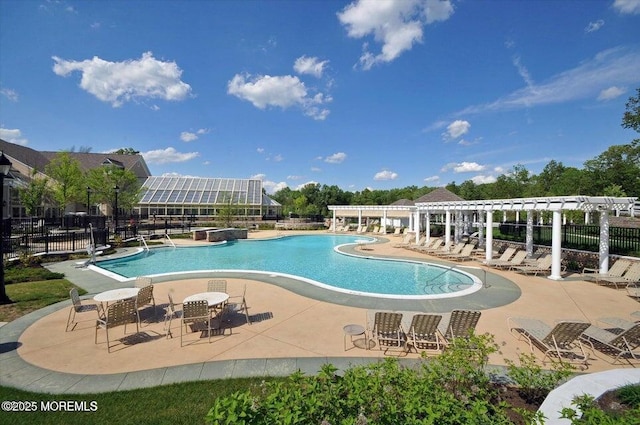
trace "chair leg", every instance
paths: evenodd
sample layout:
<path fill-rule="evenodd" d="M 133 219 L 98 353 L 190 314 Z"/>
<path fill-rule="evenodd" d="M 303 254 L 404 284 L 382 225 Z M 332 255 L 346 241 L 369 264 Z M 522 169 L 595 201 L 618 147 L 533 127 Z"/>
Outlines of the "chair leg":
<path fill-rule="evenodd" d="M 66 329 L 67 333 L 69 330 L 69 325 L 73 322 L 75 321 L 75 308 L 72 306 L 70 309 L 67 322 Z M 75 323 L 74 325 L 71 330 L 73 330 L 75 327 Z"/>

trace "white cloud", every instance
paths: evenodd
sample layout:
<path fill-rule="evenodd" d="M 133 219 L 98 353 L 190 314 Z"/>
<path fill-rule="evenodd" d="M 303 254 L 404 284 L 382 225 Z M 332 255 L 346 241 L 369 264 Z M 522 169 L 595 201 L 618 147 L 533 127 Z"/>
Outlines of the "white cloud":
<path fill-rule="evenodd" d="M 152 52 L 145 52 L 139 60 L 129 60 L 122 62 L 109 62 L 95 56 L 90 60 L 78 61 L 67 61 L 55 56 L 53 70 L 55 74 L 65 77 L 75 71 L 80 71 L 82 75 L 80 87 L 102 101 L 111 103 L 113 107 L 120 107 L 124 102 L 135 101 L 145 98 L 157 98 L 172 101 L 182 100 L 191 93 L 191 87 L 180 80 L 182 71 L 175 62 L 165 62 L 154 59 Z"/>
<path fill-rule="evenodd" d="M 406 0 L 402 1 L 384 0 L 358 0 L 346 6 L 338 15 L 339 22 L 346 27 L 349 38 L 361 38 L 372 35 L 375 41 L 382 44 L 380 53 L 374 54 L 368 51 L 368 43 L 364 43 L 360 63 L 363 69 L 367 70 L 377 64 L 393 61 L 404 52 L 410 50 L 415 43 L 421 43 L 423 35 L 423 26 L 438 21 L 445 21 L 455 12 L 450 0 Z"/>
<path fill-rule="evenodd" d="M 453 171 L 456 173 L 475 172 L 482 171 L 486 169 L 486 166 L 484 166 L 475 162 L 462 162 L 457 164 L 453 167 Z"/>
<path fill-rule="evenodd" d="M 256 151 L 261 154 L 265 152 L 264 148 L 257 148 L 257 150 Z"/>
<path fill-rule="evenodd" d="M 304 188 L 309 185 L 318 186 L 319 184 L 318 182 L 314 181 L 309 181 L 298 185 L 295 189 L 298 190 L 300 190 Z"/>
<path fill-rule="evenodd" d="M 440 177 L 438 175 L 434 175 L 434 176 L 427 177 L 423 180 L 426 182 L 434 182 L 439 181 Z"/>
<path fill-rule="evenodd" d="M 310 171 L 311 170 L 313 172 L 318 172 L 322 171 L 321 168 L 317 167 L 311 167 Z"/>
<path fill-rule="evenodd" d="M 625 89 L 619 87 L 613 86 L 606 89 L 602 90 L 598 96 L 598 100 L 607 101 L 608 101 L 616 98 L 625 93 Z"/>
<path fill-rule="evenodd" d="M 274 162 L 280 162 L 284 160 L 284 157 L 280 154 L 276 154 L 278 155 L 274 155 L 272 159 L 273 159 Z"/>
<path fill-rule="evenodd" d="M 263 187 L 267 193 L 272 194 L 278 191 L 287 187 L 289 185 L 285 182 L 275 182 L 267 180 L 263 180 L 263 184 L 262 182 Z"/>
<path fill-rule="evenodd" d="M 640 14 L 640 0 L 615 0 L 613 6 L 619 13 L 626 14 Z"/>
<path fill-rule="evenodd" d="M 600 19 L 594 22 L 590 22 L 587 26 L 584 31 L 587 33 L 589 33 L 597 31 L 605 24 L 604 20 Z"/>
<path fill-rule="evenodd" d="M 596 96 L 601 91 L 613 85 L 631 85 L 640 82 L 640 51 L 621 48 L 616 48 L 601 52 L 591 59 L 583 62 L 577 67 L 553 76 L 545 83 L 525 87 L 503 97 L 491 103 L 471 106 L 457 113 L 457 116 L 491 111 L 510 110 L 542 105 L 562 103 Z"/>
<path fill-rule="evenodd" d="M 190 142 L 198 139 L 200 135 L 203 135 L 209 133 L 210 129 L 203 128 L 198 130 L 194 133 L 195 132 L 181 132 L 180 139 L 184 142 Z"/>
<path fill-rule="evenodd" d="M 332 154 L 324 159 L 324 162 L 336 164 L 341 163 L 347 158 L 347 154 L 342 152 Z"/>
<path fill-rule="evenodd" d="M 521 60 L 519 56 L 517 56 L 513 58 L 513 63 L 514 65 L 517 69 L 519 74 L 523 79 L 525 83 L 528 87 L 532 87 L 534 84 L 533 79 L 532 79 L 528 70 L 521 62 Z"/>
<path fill-rule="evenodd" d="M 447 132 L 443 133 L 443 137 L 447 140 L 455 139 L 462 136 L 468 132 L 471 126 L 469 122 L 464 120 L 457 120 L 447 125 Z"/>
<path fill-rule="evenodd" d="M 375 174 L 374 179 L 374 180 L 378 181 L 385 180 L 395 180 L 398 176 L 398 174 L 394 172 L 386 170 L 384 170 Z"/>
<path fill-rule="evenodd" d="M 0 89 L 0 94 L 7 98 L 9 100 L 15 102 L 17 102 L 19 97 L 17 92 L 14 90 L 5 88 L 1 88 L 3 89 Z"/>
<path fill-rule="evenodd" d="M 201 155 L 197 152 L 181 153 L 172 147 L 167 147 L 169 148 L 153 150 L 141 153 L 146 162 L 153 164 L 162 164 L 184 162 L 189 161 Z"/>
<path fill-rule="evenodd" d="M 298 58 L 297 58 L 294 64 L 294 69 L 297 73 L 302 74 L 309 74 L 314 76 L 318 78 L 321 78 L 329 60 L 321 61 L 316 57 L 309 57 L 303 56 Z"/>
<path fill-rule="evenodd" d="M 488 176 L 482 175 L 478 175 L 471 178 L 472 182 L 476 184 L 481 184 L 494 183 L 497 181 L 496 177 L 489 175 Z"/>
<path fill-rule="evenodd" d="M 285 109 L 294 106 L 300 107 L 306 115 L 318 120 L 324 120 L 329 115 L 329 110 L 321 106 L 332 101 L 332 97 L 319 93 L 313 96 L 309 94 L 305 85 L 297 76 L 260 76 L 252 77 L 247 74 L 243 75 L 237 74 L 228 83 L 227 93 L 250 102 L 259 109 L 264 109 L 269 106 L 279 107 Z"/>
<path fill-rule="evenodd" d="M 294 175 L 288 175 L 287 178 L 287 180 L 299 180 L 305 177 L 302 176 Z"/>
<path fill-rule="evenodd" d="M 28 140 L 22 137 L 21 131 L 18 129 L 12 129 L 0 128 L 0 138 L 8 142 L 13 143 L 19 145 L 25 146 L 28 144 Z"/>

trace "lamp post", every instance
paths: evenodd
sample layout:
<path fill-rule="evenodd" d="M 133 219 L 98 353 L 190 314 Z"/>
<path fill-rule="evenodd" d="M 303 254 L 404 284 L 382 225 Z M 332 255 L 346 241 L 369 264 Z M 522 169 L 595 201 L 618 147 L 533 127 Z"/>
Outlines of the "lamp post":
<path fill-rule="evenodd" d="M 91 189 L 88 185 L 86 189 L 87 191 L 87 214 L 88 216 L 92 215 L 89 213 L 91 212 L 90 207 L 90 197 Z"/>
<path fill-rule="evenodd" d="M 4 179 L 8 174 L 11 168 L 12 164 L 2 151 L 0 154 L 0 220 L 0 304 L 9 304 L 13 303 L 6 293 L 4 271 L 4 244 L 5 240 L 4 233 L 5 228 L 4 207 L 5 206 L 4 199 Z"/>
<path fill-rule="evenodd" d="M 114 220 L 115 224 L 114 229 L 114 234 L 118 233 L 117 232 L 118 220 L 118 199 L 119 187 L 116 185 L 114 188 L 115 196 L 114 215 Z"/>

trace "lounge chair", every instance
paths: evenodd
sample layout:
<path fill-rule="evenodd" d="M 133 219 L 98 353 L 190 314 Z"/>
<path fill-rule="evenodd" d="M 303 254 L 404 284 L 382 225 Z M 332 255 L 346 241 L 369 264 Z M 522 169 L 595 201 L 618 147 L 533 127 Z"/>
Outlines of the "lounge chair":
<path fill-rule="evenodd" d="M 605 278 L 618 278 L 622 277 L 625 272 L 631 264 L 631 260 L 621 259 L 617 259 L 609 269 L 607 273 L 603 274 L 599 274 L 599 269 L 589 268 L 583 268 L 582 273 L 584 280 L 592 281 L 598 283 L 600 279 Z"/>
<path fill-rule="evenodd" d="M 411 244 L 411 240 L 415 237 L 415 235 L 411 233 L 405 233 L 403 238 L 401 242 L 393 245 L 393 247 L 399 248 L 402 247 L 407 247 Z"/>
<path fill-rule="evenodd" d="M 634 325 L 620 333 L 615 333 L 605 329 L 592 325 L 585 330 L 582 334 L 582 340 L 590 344 L 591 348 L 599 351 L 613 358 L 613 364 L 622 358 L 640 360 L 640 352 L 636 352 L 640 344 L 640 323 L 635 323 Z"/>
<path fill-rule="evenodd" d="M 491 266 L 495 264 L 506 263 L 516 252 L 517 251 L 515 247 L 507 247 L 504 251 L 500 256 L 499 258 L 484 261 L 482 262 L 486 265 Z"/>
<path fill-rule="evenodd" d="M 495 261 L 488 265 L 495 268 L 502 269 L 508 269 L 512 267 L 517 266 L 524 264 L 527 254 L 527 252 L 523 250 L 518 250 L 514 255 L 511 260 L 503 262 L 499 261 Z"/>
<path fill-rule="evenodd" d="M 76 314 L 80 314 L 88 312 L 95 311 L 98 319 L 100 315 L 99 306 L 94 303 L 89 303 L 83 304 L 79 297 L 78 291 L 75 287 L 70 290 L 70 297 L 72 305 L 70 309 L 66 326 L 66 331 L 73 330 L 77 324 L 75 321 Z M 70 330 L 70 324 L 74 324 L 73 325 Z"/>
<path fill-rule="evenodd" d="M 112 347 L 110 343 L 109 329 L 119 326 L 124 325 L 124 332 L 126 335 L 126 325 L 132 323 L 136 323 L 136 333 L 139 333 L 137 309 L 136 305 L 136 301 L 134 298 L 116 302 L 108 306 L 104 318 L 100 318 L 96 322 L 94 343 L 97 344 L 98 329 L 105 329 L 106 334 L 108 354 Z"/>
<path fill-rule="evenodd" d="M 545 255 L 539 259 L 535 265 L 531 265 L 527 264 L 518 266 L 512 266 L 509 270 L 515 271 L 519 273 L 526 274 L 532 274 L 536 276 L 540 273 L 544 273 L 550 271 L 552 264 L 552 255 Z"/>
<path fill-rule="evenodd" d="M 402 321 L 403 317 L 402 313 L 382 311 L 376 311 L 374 314 L 373 322 L 371 326 L 371 336 L 377 343 L 380 350 L 384 349 L 385 355 L 390 348 L 396 348 L 405 351 L 406 349 L 406 335 L 402 327 Z"/>
<path fill-rule="evenodd" d="M 441 238 L 436 238 L 426 242 L 421 246 L 415 248 L 416 251 L 421 252 L 425 252 L 425 253 L 430 251 L 439 249 L 444 244 L 444 240 Z"/>
<path fill-rule="evenodd" d="M 416 313 L 413 316 L 409 326 L 408 341 L 410 345 L 409 350 L 411 347 L 417 351 L 415 352 L 430 350 L 437 352 L 442 351 L 445 342 L 440 335 L 438 330 L 438 326 L 442 318 L 442 315 Z"/>
<path fill-rule="evenodd" d="M 440 240 L 440 242 L 434 244 L 431 248 L 426 248 L 419 251 L 430 255 L 437 255 L 437 253 L 450 253 L 451 242 L 446 243 L 442 240 Z"/>
<path fill-rule="evenodd" d="M 456 255 L 460 253 L 464 247 L 465 247 L 466 243 L 462 242 L 456 244 L 448 250 L 442 250 L 434 251 L 430 254 L 432 255 L 440 257 L 446 257 L 452 255 Z"/>
<path fill-rule="evenodd" d="M 620 286 L 625 287 L 632 284 L 640 283 L 640 261 L 634 261 L 624 273 L 621 277 L 602 277 L 596 282 L 602 285 L 613 286 L 619 290 Z"/>
<path fill-rule="evenodd" d="M 401 235 L 402 229 L 399 227 L 397 227 L 394 229 L 393 236 L 397 236 Z"/>
<path fill-rule="evenodd" d="M 472 332 L 474 332 L 478 321 L 481 315 L 481 311 L 458 309 L 453 311 L 449 314 L 444 314 L 443 319 L 439 324 L 438 328 L 445 341 L 446 346 L 455 342 L 455 339 L 462 338 L 468 338 Z"/>
<path fill-rule="evenodd" d="M 415 250 L 424 245 L 426 241 L 426 236 L 421 236 L 418 241 L 417 243 L 411 243 L 406 247 L 413 250 Z"/>
<path fill-rule="evenodd" d="M 515 332 L 526 340 L 529 344 L 532 353 L 535 345 L 544 353 L 543 364 L 547 358 L 551 361 L 554 356 L 560 361 L 565 360 L 570 363 L 578 363 L 586 367 L 588 363 L 588 356 L 585 352 L 580 340 L 581 335 L 590 325 L 590 323 L 576 320 L 566 320 L 558 321 L 552 328 L 544 322 L 536 319 L 519 317 L 511 317 L 507 319 L 509 330 L 512 334 Z"/>
<path fill-rule="evenodd" d="M 463 248 L 458 254 L 454 254 L 448 255 L 441 257 L 441 258 L 452 261 L 468 261 L 474 259 L 472 255 L 473 251 L 475 248 L 475 243 L 467 243 Z"/>
<path fill-rule="evenodd" d="M 188 325 L 192 325 L 192 329 L 198 325 L 204 325 L 202 330 L 206 330 L 208 334 L 209 343 L 213 332 L 209 310 L 208 303 L 206 300 L 198 300 L 196 301 L 188 301 L 183 304 L 183 310 L 181 330 L 181 347 L 184 347 L 183 338 L 184 331 Z"/>
<path fill-rule="evenodd" d="M 631 283 L 626 286 L 627 295 L 632 298 L 637 299 L 635 300 L 640 301 L 640 285 L 635 283 Z"/>

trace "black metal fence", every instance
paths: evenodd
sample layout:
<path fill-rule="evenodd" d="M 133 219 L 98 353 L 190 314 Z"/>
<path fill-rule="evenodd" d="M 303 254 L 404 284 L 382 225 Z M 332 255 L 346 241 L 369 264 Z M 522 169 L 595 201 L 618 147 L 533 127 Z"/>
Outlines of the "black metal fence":
<path fill-rule="evenodd" d="M 600 234 L 600 226 L 568 224 L 562 226 L 562 247 L 572 249 L 595 252 L 599 252 Z M 609 253 L 619 255 L 640 255 L 640 228 L 609 227 Z M 500 235 L 495 236 L 500 238 L 524 243 L 526 239 L 526 223 L 503 223 L 499 225 Z M 552 225 L 533 225 L 533 244 L 552 246 Z"/>

